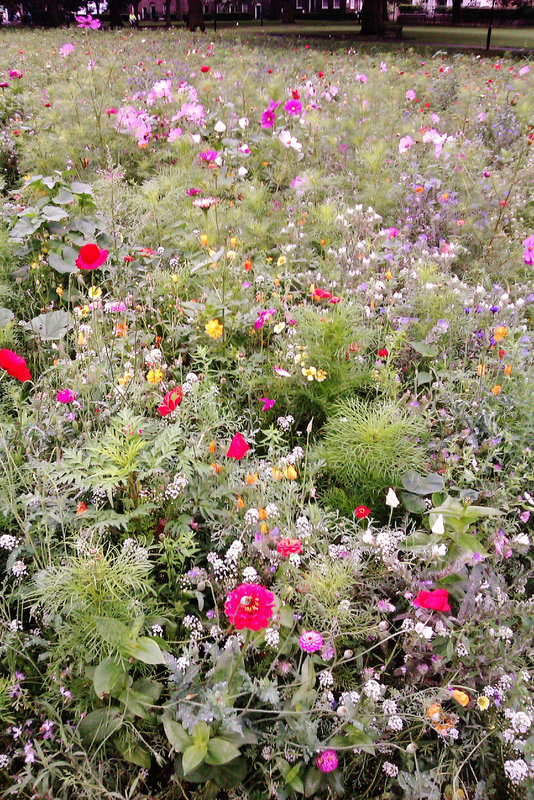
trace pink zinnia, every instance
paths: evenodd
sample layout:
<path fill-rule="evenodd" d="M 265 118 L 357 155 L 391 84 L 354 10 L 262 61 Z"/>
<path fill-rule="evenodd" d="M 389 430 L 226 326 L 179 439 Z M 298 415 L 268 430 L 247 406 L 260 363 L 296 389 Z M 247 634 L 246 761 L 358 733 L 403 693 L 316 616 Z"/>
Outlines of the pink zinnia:
<path fill-rule="evenodd" d="M 300 636 L 299 641 L 300 648 L 307 653 L 312 653 L 320 650 L 323 645 L 323 638 L 320 633 L 313 631 L 306 631 Z"/>
<path fill-rule="evenodd" d="M 274 594 L 259 584 L 242 584 L 228 594 L 225 604 L 225 614 L 237 630 L 247 629 L 257 631 L 267 628 L 272 617 L 275 600 Z"/>
<path fill-rule="evenodd" d="M 76 394 L 69 389 L 65 389 L 58 392 L 56 396 L 57 401 L 63 404 L 67 404 L 72 402 L 76 398 Z"/>
<path fill-rule="evenodd" d="M 336 752 L 330 749 L 324 751 L 317 756 L 315 760 L 315 763 L 318 770 L 323 773 L 328 773 L 334 771 L 338 765 L 338 758 Z"/>

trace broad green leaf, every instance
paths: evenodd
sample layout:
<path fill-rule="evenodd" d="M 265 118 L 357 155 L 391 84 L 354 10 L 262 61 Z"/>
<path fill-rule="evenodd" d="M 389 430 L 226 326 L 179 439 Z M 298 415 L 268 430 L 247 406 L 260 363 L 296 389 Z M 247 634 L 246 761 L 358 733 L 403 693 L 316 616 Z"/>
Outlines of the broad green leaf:
<path fill-rule="evenodd" d="M 414 350 L 424 357 L 435 357 L 438 355 L 439 351 L 438 347 L 433 344 L 428 344 L 424 341 L 408 342 Z"/>
<path fill-rule="evenodd" d="M 48 255 L 48 262 L 51 267 L 61 274 L 66 274 L 73 273 L 78 271 L 75 262 L 78 255 L 78 251 L 68 245 L 62 249 L 61 255 L 52 251 Z"/>
<path fill-rule="evenodd" d="M 114 742 L 122 756 L 128 762 L 149 770 L 151 764 L 151 758 L 150 753 L 137 742 L 129 739 L 118 737 Z"/>
<path fill-rule="evenodd" d="M 155 641 L 147 637 L 141 637 L 136 640 L 130 640 L 124 645 L 128 655 L 146 664 L 164 664 L 165 662 L 163 655 L 159 646 Z"/>
<path fill-rule="evenodd" d="M 400 491 L 400 497 L 406 509 L 411 513 L 415 513 L 419 514 L 423 513 L 427 510 L 427 506 L 423 498 L 410 492 Z"/>
<path fill-rule="evenodd" d="M 220 737 L 216 737 L 209 740 L 208 747 L 208 752 L 205 760 L 207 764 L 217 765 L 224 764 L 234 759 L 239 757 L 240 753 L 239 749 L 234 745 L 228 741 Z"/>
<path fill-rule="evenodd" d="M 93 683 L 96 694 L 99 698 L 104 694 L 108 694 L 125 680 L 127 673 L 125 666 L 122 661 L 118 661 L 112 658 L 105 658 L 96 668 L 93 679 Z"/>
<path fill-rule="evenodd" d="M 431 383 L 432 379 L 432 375 L 426 371 L 422 371 L 417 374 L 416 383 L 417 387 Z"/>
<path fill-rule="evenodd" d="M 305 797 L 309 797 L 315 794 L 319 788 L 322 782 L 323 778 L 323 774 L 315 767 L 311 767 L 307 773 L 304 788 Z"/>
<path fill-rule="evenodd" d="M 107 738 L 117 731 L 123 724 L 122 716 L 118 708 L 102 708 L 89 713 L 81 722 L 79 728 L 80 734 L 83 740 L 89 743 L 100 742 Z"/>
<path fill-rule="evenodd" d="M 65 209 L 52 205 L 46 205 L 41 209 L 42 213 L 46 220 L 53 221 L 59 221 L 63 219 L 69 215 Z"/>
<path fill-rule="evenodd" d="M 210 728 L 205 721 L 200 721 L 194 726 L 192 733 L 193 742 L 207 745 L 210 737 Z"/>
<path fill-rule="evenodd" d="M 4 328 L 14 319 L 14 315 L 12 311 L 6 308 L 0 307 L 0 328 Z"/>
<path fill-rule="evenodd" d="M 186 775 L 191 772 L 204 761 L 208 747 L 207 743 L 202 743 L 198 742 L 191 745 L 186 748 L 183 755 L 182 764 L 184 775 Z"/>
<path fill-rule="evenodd" d="M 155 702 L 157 702 L 164 688 L 162 683 L 152 680 L 144 678 L 139 678 L 132 685 L 133 689 L 140 693 L 148 696 Z"/>
<path fill-rule="evenodd" d="M 68 313 L 63 310 L 58 310 L 39 315 L 31 320 L 24 327 L 40 337 L 44 341 L 59 339 L 66 334 L 69 326 L 69 320 Z"/>
<path fill-rule="evenodd" d="M 285 627 L 293 627 L 295 623 L 294 612 L 292 608 L 285 604 L 280 607 L 279 612 L 280 620 L 280 624 Z"/>
<path fill-rule="evenodd" d="M 118 649 L 120 649 L 122 645 L 128 638 L 129 631 L 125 624 L 115 619 L 110 618 L 94 617 L 95 626 L 102 639 Z"/>
<path fill-rule="evenodd" d="M 124 704 L 126 711 L 147 720 L 149 714 L 149 710 L 153 705 L 153 701 L 151 697 L 140 693 L 131 688 L 128 688 L 119 694 L 118 700 Z"/>
<path fill-rule="evenodd" d="M 190 746 L 192 742 L 191 738 L 187 733 L 181 724 L 173 720 L 163 717 L 163 725 L 168 741 L 177 752 L 182 752 Z"/>
<path fill-rule="evenodd" d="M 93 196 L 93 191 L 92 187 L 88 184 L 77 181 L 72 182 L 70 187 L 71 191 L 75 194 L 84 195 L 88 195 Z"/>

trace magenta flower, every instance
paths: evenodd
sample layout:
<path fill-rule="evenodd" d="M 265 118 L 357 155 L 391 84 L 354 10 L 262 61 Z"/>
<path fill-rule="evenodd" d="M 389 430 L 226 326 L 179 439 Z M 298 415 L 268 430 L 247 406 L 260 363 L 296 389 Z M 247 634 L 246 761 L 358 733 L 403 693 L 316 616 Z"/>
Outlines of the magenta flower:
<path fill-rule="evenodd" d="M 186 194 L 191 197 L 201 194 L 201 190 L 197 188 L 192 187 L 186 191 Z"/>
<path fill-rule="evenodd" d="M 525 249 L 523 256 L 524 263 L 530 266 L 534 266 L 534 235 L 532 235 L 523 241 L 523 245 Z"/>
<path fill-rule="evenodd" d="M 414 142 L 411 136 L 407 135 L 407 136 L 401 138 L 399 144 L 399 153 L 405 153 L 413 146 Z"/>
<path fill-rule="evenodd" d="M 207 163 L 212 163 L 217 159 L 218 155 L 217 151 L 211 150 L 200 152 L 199 156 L 201 160 Z"/>
<path fill-rule="evenodd" d="M 74 53 L 75 48 L 74 44 L 70 43 L 65 43 L 67 44 L 62 45 L 59 49 L 60 54 L 63 59 L 67 58 L 73 51 Z"/>
<path fill-rule="evenodd" d="M 69 389 L 65 389 L 58 392 L 56 396 L 57 401 L 63 404 L 68 404 L 72 402 L 76 399 L 76 394 Z"/>
<path fill-rule="evenodd" d="M 263 403 L 262 412 L 265 412 L 271 409 L 275 404 L 275 400 L 267 398 L 260 398 L 259 402 Z"/>
<path fill-rule="evenodd" d="M 416 92 L 413 90 L 411 89 L 405 92 L 407 93 L 405 94 L 407 102 L 408 101 L 412 101 L 416 99 Z"/>
<path fill-rule="evenodd" d="M 265 325 L 266 320 L 270 318 L 276 314 L 276 309 L 268 309 L 259 312 L 258 317 L 256 321 L 254 327 L 256 331 Z"/>
<path fill-rule="evenodd" d="M 99 19 L 95 19 L 90 15 L 85 16 L 79 15 L 74 17 L 78 23 L 78 28 L 85 29 L 97 30 L 101 27 L 101 23 Z"/>
<path fill-rule="evenodd" d="M 295 99 L 292 99 L 285 103 L 284 109 L 288 115 L 300 115 L 302 111 L 302 105 L 300 101 Z"/>
<path fill-rule="evenodd" d="M 23 77 L 23 72 L 17 69 L 10 69 L 8 75 L 9 73 L 9 78 L 14 79 L 19 79 Z"/>
<path fill-rule="evenodd" d="M 261 119 L 261 124 L 264 129 L 267 129 L 273 126 L 276 119 L 276 116 L 273 110 L 268 109 L 263 112 Z"/>
<path fill-rule="evenodd" d="M 312 653 L 320 650 L 323 645 L 323 637 L 317 632 L 312 630 L 310 631 L 306 631 L 299 637 L 299 645 L 302 650 L 308 653 Z"/>
<path fill-rule="evenodd" d="M 315 763 L 318 770 L 323 773 L 328 773 L 334 771 L 338 765 L 338 758 L 336 752 L 330 749 L 324 751 L 317 756 L 315 760 Z"/>

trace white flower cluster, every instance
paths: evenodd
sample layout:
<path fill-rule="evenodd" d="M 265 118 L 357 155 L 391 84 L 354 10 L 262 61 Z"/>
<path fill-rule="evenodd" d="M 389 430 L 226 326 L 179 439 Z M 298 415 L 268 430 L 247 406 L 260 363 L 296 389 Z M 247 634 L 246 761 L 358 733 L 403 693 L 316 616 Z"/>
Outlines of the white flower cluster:
<path fill-rule="evenodd" d="M 268 503 L 265 507 L 265 511 L 267 518 L 274 518 L 278 517 L 279 513 L 279 509 L 277 505 L 274 503 Z"/>
<path fill-rule="evenodd" d="M 399 768 L 392 763 L 388 761 L 384 761 L 382 765 L 382 769 L 388 776 L 392 778 L 396 778 L 399 772 Z"/>
<path fill-rule="evenodd" d="M 230 546 L 225 556 L 225 560 L 231 564 L 235 564 L 238 560 L 244 549 L 242 542 L 236 539 Z"/>
<path fill-rule="evenodd" d="M 297 463 L 302 459 L 304 455 L 304 451 L 302 447 L 296 446 L 290 454 L 286 458 L 286 462 L 293 465 Z"/>
<path fill-rule="evenodd" d="M 289 431 L 291 427 L 295 420 L 291 414 L 286 416 L 282 416 L 277 419 L 277 423 L 281 430 L 285 431 Z"/>
<path fill-rule="evenodd" d="M 529 776 L 529 766 L 522 758 L 515 760 L 508 760 L 504 762 L 504 771 L 507 777 L 513 785 L 518 785 Z"/>
<path fill-rule="evenodd" d="M 251 566 L 246 566 L 243 570 L 242 574 L 243 582 L 248 583 L 255 583 L 259 581 L 259 577 L 257 572 L 255 568 Z"/>
<path fill-rule="evenodd" d="M 265 641 L 267 645 L 271 647 L 275 647 L 279 644 L 280 638 L 279 631 L 271 628 L 267 628 L 265 632 Z"/>
<path fill-rule="evenodd" d="M 131 553 L 137 561 L 141 562 L 145 562 L 149 560 L 149 554 L 147 549 L 141 546 L 137 543 L 135 539 L 131 538 L 128 538 L 123 541 L 122 548 L 123 553 Z"/>
<path fill-rule="evenodd" d="M 374 679 L 369 679 L 365 684 L 363 688 L 364 694 L 370 699 L 376 702 L 381 698 L 382 694 L 383 687 Z"/>
<path fill-rule="evenodd" d="M 4 549 L 10 551 L 11 551 L 17 546 L 18 542 L 17 538 L 13 536 L 8 534 L 0 535 L 0 549 Z"/>
<path fill-rule="evenodd" d="M 190 631 L 190 637 L 192 641 L 200 639 L 203 633 L 203 626 L 201 620 L 193 615 L 185 615 L 183 622 L 184 627 Z"/>
<path fill-rule="evenodd" d="M 194 373 L 188 373 L 185 378 L 182 384 L 182 391 L 184 396 L 192 392 L 195 385 L 199 383 L 199 377 Z"/>
<path fill-rule="evenodd" d="M 207 556 L 207 561 L 211 564 L 215 577 L 220 580 L 225 577 L 227 570 L 227 566 L 221 558 L 216 553 L 212 551 Z"/>
<path fill-rule="evenodd" d="M 168 498 L 177 499 L 183 492 L 185 488 L 189 482 L 186 476 L 181 473 L 177 473 L 174 478 L 172 482 L 167 487 L 164 495 Z"/>
<path fill-rule="evenodd" d="M 20 578 L 27 572 L 27 567 L 25 563 L 20 560 L 16 560 L 13 565 L 11 569 L 12 573 L 15 577 Z"/>
<path fill-rule="evenodd" d="M 312 526 L 309 519 L 304 515 L 298 517 L 296 521 L 296 531 L 300 539 L 304 541 L 309 539 L 312 533 Z"/>
<path fill-rule="evenodd" d="M 250 508 L 245 512 L 244 516 L 244 520 L 247 525 L 254 525 L 258 523 L 259 519 L 259 511 L 255 508 Z"/>

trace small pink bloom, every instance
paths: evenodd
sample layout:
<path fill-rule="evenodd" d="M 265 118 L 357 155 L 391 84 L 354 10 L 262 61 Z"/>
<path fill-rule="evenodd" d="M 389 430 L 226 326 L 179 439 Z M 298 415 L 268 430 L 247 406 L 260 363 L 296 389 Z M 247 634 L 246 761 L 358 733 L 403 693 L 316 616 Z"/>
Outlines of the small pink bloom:
<path fill-rule="evenodd" d="M 308 653 L 312 653 L 320 650 L 323 645 L 323 638 L 321 634 L 315 631 L 311 630 L 303 633 L 299 639 L 299 645 L 302 650 Z"/>
<path fill-rule="evenodd" d="M 271 409 L 275 404 L 275 400 L 266 398 L 260 398 L 259 402 L 263 403 L 262 412 L 265 412 Z"/>
<path fill-rule="evenodd" d="M 65 389 L 58 392 L 56 396 L 57 401 L 63 404 L 68 404 L 74 401 L 77 395 L 69 389 Z"/>
<path fill-rule="evenodd" d="M 330 749 L 324 751 L 315 758 L 315 763 L 318 770 L 323 773 L 328 773 L 334 771 L 338 765 L 338 758 L 336 752 Z"/>

